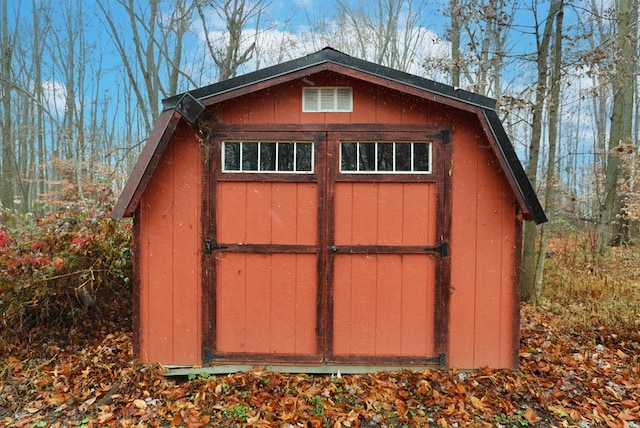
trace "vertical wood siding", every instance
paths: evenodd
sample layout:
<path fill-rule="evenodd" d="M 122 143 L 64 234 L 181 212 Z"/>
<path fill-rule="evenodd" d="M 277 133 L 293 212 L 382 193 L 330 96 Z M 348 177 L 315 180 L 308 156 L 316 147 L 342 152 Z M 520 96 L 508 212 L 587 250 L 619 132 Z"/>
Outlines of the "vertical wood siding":
<path fill-rule="evenodd" d="M 481 131 L 473 126 L 474 121 L 460 117 L 453 138 L 452 208 L 453 214 L 451 252 L 452 262 L 451 281 L 450 350 L 449 365 L 456 367 L 481 367 L 486 366 L 512 368 L 517 348 L 513 349 L 512 335 L 519 333 L 513 331 L 513 305 L 520 305 L 516 298 L 519 284 L 515 283 L 515 261 L 519 254 L 515 254 L 516 222 L 514 197 L 487 142 L 480 138 Z"/>
<path fill-rule="evenodd" d="M 433 356 L 435 260 L 427 254 L 338 254 L 335 258 L 335 267 L 333 289 L 333 351 L 335 355 L 414 356 Z M 435 245 L 436 183 L 337 183 L 335 191 L 335 245 L 388 245 L 395 246 L 412 245 L 431 246 Z"/>
<path fill-rule="evenodd" d="M 316 353 L 316 259 L 314 254 L 238 254 L 226 253 L 218 263 L 218 283 L 217 344 L 219 352 L 240 352 L 244 353 L 312 355 Z"/>
<path fill-rule="evenodd" d="M 214 106 L 220 121 L 226 124 L 328 124 L 338 124 L 379 123 L 383 131 L 386 124 L 430 124 L 450 129 L 453 158 L 450 178 L 452 185 L 451 204 L 451 297 L 447 356 L 449 365 L 462 368 L 491 367 L 512 367 L 517 360 L 516 317 L 519 304 L 514 270 L 520 255 L 515 253 L 517 228 L 515 199 L 474 115 L 328 72 L 308 77 L 316 86 L 354 86 L 354 111 L 350 113 L 301 113 L 302 82 L 295 82 L 227 101 Z M 202 165 L 198 144 L 187 127 L 175 135 L 142 199 L 139 212 L 140 230 L 140 349 L 142 360 L 176 364 L 201 364 L 201 205 Z M 420 255 L 362 255 L 343 257 L 338 253 L 335 258 L 335 333 L 334 354 L 395 355 L 433 354 L 433 330 L 429 330 L 435 302 L 429 300 L 434 285 L 426 273 L 434 268 L 431 257 Z M 218 299 L 241 299 L 247 303 L 241 311 L 219 314 L 218 339 L 221 349 L 245 349 L 249 352 L 316 353 L 315 330 L 315 310 L 300 310 L 316 303 L 316 254 L 262 254 L 226 253 L 218 266 L 222 282 L 233 276 L 243 286 L 220 289 Z M 218 188 L 219 205 L 243 220 L 240 228 L 226 223 L 232 216 L 223 216 L 217 226 L 220 241 L 277 244 L 317 244 L 317 192 L 307 183 L 224 183 Z M 336 227 L 336 242 L 358 236 L 357 244 L 422 245 L 424 238 L 435 245 L 437 236 L 427 223 L 398 222 L 402 212 L 422 212 L 431 196 L 401 197 L 408 187 L 375 186 L 375 198 L 365 183 L 354 193 L 351 183 L 340 183 L 336 190 L 338 215 L 353 223 L 348 228 Z M 373 229 L 349 214 L 353 208 L 376 217 Z M 269 290 L 254 288 L 253 276 L 264 276 L 269 270 Z M 269 222 L 261 221 L 268 211 Z"/>
<path fill-rule="evenodd" d="M 218 197 L 218 226 L 217 230 L 219 242 L 234 243 L 315 245 L 317 240 L 317 202 L 318 198 L 317 185 L 306 183 L 264 182 L 220 182 L 217 189 Z"/>
<path fill-rule="evenodd" d="M 220 253 L 217 262 L 217 351 L 223 353 L 238 352 L 243 353 L 312 355 L 316 353 L 316 316 L 317 270 L 316 254 L 277 253 L 271 254 L 231 253 Z M 315 245 L 317 241 L 317 185 L 313 183 L 275 182 L 217 182 L 217 200 L 218 242 L 239 244 L 298 245 Z"/>
<path fill-rule="evenodd" d="M 199 364 L 201 360 L 200 342 L 201 308 L 201 188 L 202 164 L 198 145 L 188 129 L 181 129 L 167 148 L 156 172 L 142 198 L 139 211 L 140 235 L 138 252 L 140 267 L 140 358 L 144 361 L 158 361 L 174 364 Z"/>

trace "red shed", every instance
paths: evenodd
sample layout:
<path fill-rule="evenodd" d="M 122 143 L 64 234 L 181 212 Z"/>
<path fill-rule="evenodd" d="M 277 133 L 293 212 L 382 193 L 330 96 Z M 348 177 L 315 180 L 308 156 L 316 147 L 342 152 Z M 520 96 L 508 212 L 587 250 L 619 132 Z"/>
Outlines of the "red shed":
<path fill-rule="evenodd" d="M 496 113 L 495 100 L 349 56 L 328 47 L 310 55 L 166 99 L 161 114 L 115 208 L 114 218 L 133 216 L 135 257 L 135 351 L 140 360 L 174 366 L 208 366 L 210 371 L 236 371 L 258 366 L 289 371 L 332 372 L 432 365 L 463 368 L 514 368 L 518 366 L 519 332 L 519 275 L 522 220 L 545 221 L 546 217 Z"/>

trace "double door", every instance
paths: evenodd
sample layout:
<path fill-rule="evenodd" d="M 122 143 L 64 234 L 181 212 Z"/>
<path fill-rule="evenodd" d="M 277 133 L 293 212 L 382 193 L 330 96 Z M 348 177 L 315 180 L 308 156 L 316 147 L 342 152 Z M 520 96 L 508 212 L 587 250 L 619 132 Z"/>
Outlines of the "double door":
<path fill-rule="evenodd" d="M 205 352 L 208 360 L 257 363 L 334 364 L 422 364 L 441 361 L 446 343 L 447 232 L 445 190 L 445 165 L 449 163 L 443 135 L 414 130 L 399 132 L 228 132 L 212 142 L 207 179 L 209 220 L 205 230 L 205 286 L 209 304 L 205 314 Z"/>

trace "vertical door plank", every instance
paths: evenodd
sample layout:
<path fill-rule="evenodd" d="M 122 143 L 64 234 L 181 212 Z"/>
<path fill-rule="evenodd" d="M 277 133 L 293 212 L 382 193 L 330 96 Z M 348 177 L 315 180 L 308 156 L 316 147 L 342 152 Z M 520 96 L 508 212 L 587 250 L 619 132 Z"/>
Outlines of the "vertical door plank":
<path fill-rule="evenodd" d="M 426 255 L 404 255 L 402 263 L 403 270 L 402 275 L 402 298 L 401 323 L 402 339 L 400 348 L 402 355 L 431 355 L 435 352 L 433 348 L 434 330 L 434 306 L 435 268 L 436 260 Z"/>
<path fill-rule="evenodd" d="M 398 255 L 379 255 L 377 262 L 377 273 L 375 294 L 376 306 L 376 321 L 370 328 L 375 329 L 373 333 L 376 337 L 376 355 L 397 355 L 401 352 L 402 332 L 402 298 L 404 293 L 403 286 L 402 257 Z"/>
<path fill-rule="evenodd" d="M 257 254 L 246 254 L 247 263 L 246 267 L 247 273 L 246 282 L 245 311 L 246 323 L 245 327 L 246 331 L 246 343 L 244 352 L 263 353 L 270 352 L 271 311 L 274 303 L 271 288 L 273 278 L 271 274 L 271 267 L 273 259 L 273 255 Z"/>
<path fill-rule="evenodd" d="M 217 327 L 216 345 L 219 352 L 236 352 L 246 348 L 246 325 L 245 310 L 246 292 L 245 285 L 247 280 L 246 263 L 246 254 L 224 254 L 223 258 L 217 261 L 217 317 L 216 321 Z"/>
<path fill-rule="evenodd" d="M 246 194 L 247 201 L 246 222 L 246 229 L 247 231 L 246 242 L 258 244 L 267 244 L 272 243 L 272 228 L 273 222 L 272 217 L 272 183 L 267 182 L 265 183 L 248 183 Z M 237 217 L 238 213 L 229 213 Z"/>
<path fill-rule="evenodd" d="M 247 241 L 247 233 L 245 220 L 247 211 L 247 182 L 219 182 L 216 184 L 217 202 L 216 206 L 218 211 L 216 215 L 217 229 L 217 238 L 218 242 L 233 243 L 242 243 Z"/>
<path fill-rule="evenodd" d="M 377 208 L 378 215 L 377 228 L 377 245 L 402 245 L 403 227 L 404 223 L 412 221 L 412 212 L 404 212 L 404 205 L 402 188 L 402 184 L 394 183 L 378 183 Z"/>

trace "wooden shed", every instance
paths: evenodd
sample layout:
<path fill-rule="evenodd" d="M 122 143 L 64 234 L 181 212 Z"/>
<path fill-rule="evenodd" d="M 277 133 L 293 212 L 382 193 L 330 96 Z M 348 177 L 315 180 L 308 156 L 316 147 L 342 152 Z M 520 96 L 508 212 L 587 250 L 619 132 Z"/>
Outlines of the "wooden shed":
<path fill-rule="evenodd" d="M 289 371 L 341 372 L 415 366 L 517 368 L 519 339 L 519 279 L 522 220 L 543 222 L 547 219 L 495 111 L 495 100 L 359 59 L 327 47 L 316 53 L 163 100 L 165 106 L 114 209 L 113 218 L 134 217 L 135 353 L 140 360 L 174 366 L 207 366 L 213 371 L 234 371 L 258 366 Z"/>

